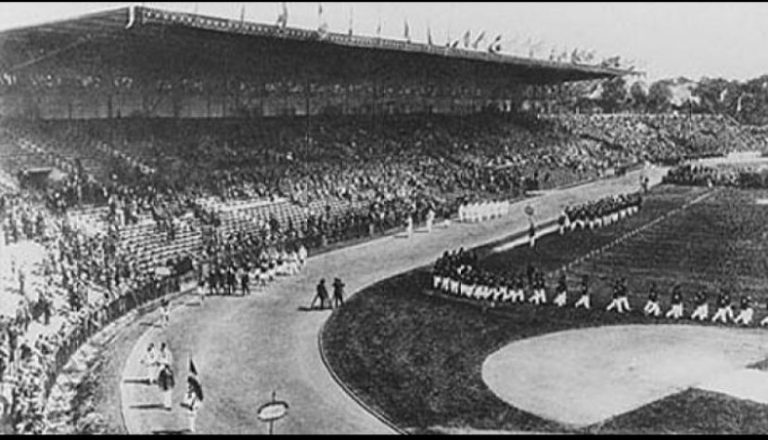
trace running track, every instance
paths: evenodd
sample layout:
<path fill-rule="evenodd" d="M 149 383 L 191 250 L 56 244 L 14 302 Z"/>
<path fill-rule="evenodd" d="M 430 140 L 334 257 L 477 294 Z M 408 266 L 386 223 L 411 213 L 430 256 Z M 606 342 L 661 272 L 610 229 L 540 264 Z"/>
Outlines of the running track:
<path fill-rule="evenodd" d="M 170 327 L 162 329 L 148 320 L 139 324 L 149 328 L 136 343 L 124 368 L 121 386 L 121 403 L 126 429 L 131 435 L 183 431 L 186 427 L 185 411 L 178 406 L 186 389 L 188 357 L 191 353 L 204 385 L 205 401 L 197 420 L 197 433 L 238 434 L 267 433 L 267 427 L 255 417 L 257 408 L 269 399 L 272 391 L 276 391 L 278 400 L 286 400 L 290 405 L 288 416 L 276 423 L 274 432 L 282 434 L 384 434 L 396 432 L 357 403 L 337 385 L 321 360 L 318 348 L 318 333 L 331 311 L 302 311 L 313 297 L 317 281 L 324 277 L 329 285 L 337 275 L 345 281 L 347 296 L 375 282 L 431 263 L 447 249 L 475 247 L 527 229 L 528 221 L 522 209 L 527 205 L 534 207 L 537 224 L 558 216 L 564 206 L 613 194 L 638 190 L 640 170 L 625 176 L 551 192 L 516 203 L 507 217 L 480 224 L 453 224 L 446 228 L 435 227 L 430 234 L 417 232 L 409 239 L 389 236 L 349 248 L 345 248 L 311 257 L 302 273 L 293 277 L 282 278 L 248 297 L 209 297 L 203 307 L 188 295 L 173 302 Z M 174 410 L 167 412 L 153 406 L 161 401 L 157 388 L 137 382 L 145 373 L 140 360 L 149 342 L 168 341 L 174 356 L 174 370 L 177 374 L 177 385 L 174 391 Z M 645 171 L 653 184 L 658 183 L 666 170 L 655 168 Z"/>

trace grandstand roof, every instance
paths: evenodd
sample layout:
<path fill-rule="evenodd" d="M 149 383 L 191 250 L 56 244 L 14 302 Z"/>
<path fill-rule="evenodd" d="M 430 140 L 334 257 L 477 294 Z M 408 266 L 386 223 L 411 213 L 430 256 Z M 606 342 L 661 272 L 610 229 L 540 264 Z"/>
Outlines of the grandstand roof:
<path fill-rule="evenodd" d="M 135 76 L 208 77 L 219 74 L 238 75 L 268 79 L 305 76 L 348 79 L 373 74 L 395 79 L 408 78 L 453 79 L 458 76 L 474 78 L 478 81 L 544 84 L 578 80 L 607 78 L 631 73 L 624 70 L 595 66 L 555 62 L 381 38 L 333 33 L 321 34 L 317 31 L 235 20 L 136 6 L 90 14 L 75 18 L 0 32 L 0 73 L 55 73 L 102 74 L 106 72 Z"/>

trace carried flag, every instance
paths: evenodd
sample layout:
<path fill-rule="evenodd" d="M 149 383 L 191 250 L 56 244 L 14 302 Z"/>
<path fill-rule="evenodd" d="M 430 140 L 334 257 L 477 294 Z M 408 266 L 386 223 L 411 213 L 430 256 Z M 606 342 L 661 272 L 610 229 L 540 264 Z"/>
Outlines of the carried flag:
<path fill-rule="evenodd" d="M 429 26 L 427 26 L 427 41 L 428 45 L 433 46 L 433 41 L 431 33 L 431 30 Z"/>
<path fill-rule="evenodd" d="M 193 392 L 196 394 L 198 400 L 203 401 L 203 392 L 202 385 L 198 377 L 198 373 L 194 363 L 190 356 L 189 366 L 189 370 L 188 383 L 192 388 Z"/>
<path fill-rule="evenodd" d="M 471 35 L 471 31 L 469 30 L 467 30 L 464 35 L 463 38 L 463 42 L 464 48 L 469 48 Z"/>
<path fill-rule="evenodd" d="M 477 49 L 479 45 L 485 37 L 486 34 L 485 31 L 482 31 L 476 39 L 472 45 L 473 50 L 474 49 Z"/>
<path fill-rule="evenodd" d="M 571 63 L 576 64 L 581 63 L 582 59 L 581 55 L 576 47 L 573 51 L 571 54 Z"/>
<path fill-rule="evenodd" d="M 500 34 L 495 37 L 495 38 L 492 42 L 488 47 L 488 52 L 492 53 L 496 53 L 500 52 L 502 48 L 501 45 L 502 35 Z"/>

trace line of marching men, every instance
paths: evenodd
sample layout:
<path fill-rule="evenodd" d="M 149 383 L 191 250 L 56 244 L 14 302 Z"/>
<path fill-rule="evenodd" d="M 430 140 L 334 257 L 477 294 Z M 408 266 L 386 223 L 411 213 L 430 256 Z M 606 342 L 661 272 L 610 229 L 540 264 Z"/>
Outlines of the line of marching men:
<path fill-rule="evenodd" d="M 480 222 L 505 216 L 509 213 L 510 205 L 509 201 L 505 200 L 499 201 L 487 201 L 466 203 L 459 206 L 458 210 L 459 222 Z"/>
<path fill-rule="evenodd" d="M 610 196 L 594 201 L 565 208 L 563 212 L 558 219 L 560 234 L 580 228 L 584 229 L 588 227 L 592 229 L 612 224 L 638 212 L 642 204 L 642 197 L 640 192 Z"/>
<path fill-rule="evenodd" d="M 453 252 L 446 252 L 436 261 L 432 274 L 432 288 L 456 296 L 499 303 L 518 303 L 527 302 L 537 305 L 548 303 L 544 273 L 529 266 L 527 277 L 530 296 L 526 297 L 526 275 L 504 276 L 476 268 L 477 256 L 473 253 L 460 249 Z M 733 302 L 729 293 L 723 290 L 717 297 L 717 311 L 711 316 L 706 294 L 700 289 L 694 296 L 694 309 L 690 316 L 692 320 L 726 323 L 730 322 L 747 326 L 753 323 L 755 313 L 750 296 L 741 296 L 738 314 L 734 313 Z M 656 282 L 650 286 L 648 298 L 643 308 L 643 313 L 648 316 L 681 319 L 685 314 L 682 288 L 679 284 L 674 286 L 671 293 L 670 307 L 666 312 L 662 312 Z M 632 310 L 629 304 L 627 281 L 624 277 L 615 280 L 611 300 L 605 311 L 615 311 L 621 314 Z M 574 304 L 575 308 L 592 309 L 588 275 L 583 275 L 578 290 L 579 297 Z M 559 307 L 565 307 L 568 303 L 568 291 L 565 272 L 559 278 L 552 303 Z M 762 327 L 768 325 L 768 315 L 759 323 Z"/>

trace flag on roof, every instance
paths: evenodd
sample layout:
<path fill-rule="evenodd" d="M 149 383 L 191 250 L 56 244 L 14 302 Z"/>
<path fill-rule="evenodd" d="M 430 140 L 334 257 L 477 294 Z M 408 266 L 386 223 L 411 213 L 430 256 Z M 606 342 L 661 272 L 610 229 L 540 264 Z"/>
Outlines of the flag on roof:
<path fill-rule="evenodd" d="M 500 34 L 495 37 L 495 38 L 492 42 L 488 47 L 488 51 L 491 53 L 497 53 L 501 51 L 501 45 L 502 35 Z"/>
<path fill-rule="evenodd" d="M 407 19 L 404 19 L 404 37 L 406 40 L 406 41 L 410 43 L 411 41 L 409 25 L 408 24 Z"/>
<path fill-rule="evenodd" d="M 482 31 L 475 40 L 472 45 L 473 50 L 474 49 L 477 49 L 479 45 L 485 37 L 486 34 L 485 31 Z"/>
<path fill-rule="evenodd" d="M 288 12 L 286 2 L 282 2 L 282 8 L 281 12 L 278 17 L 277 21 L 277 25 L 282 29 L 284 30 L 287 25 L 288 17 Z"/>

